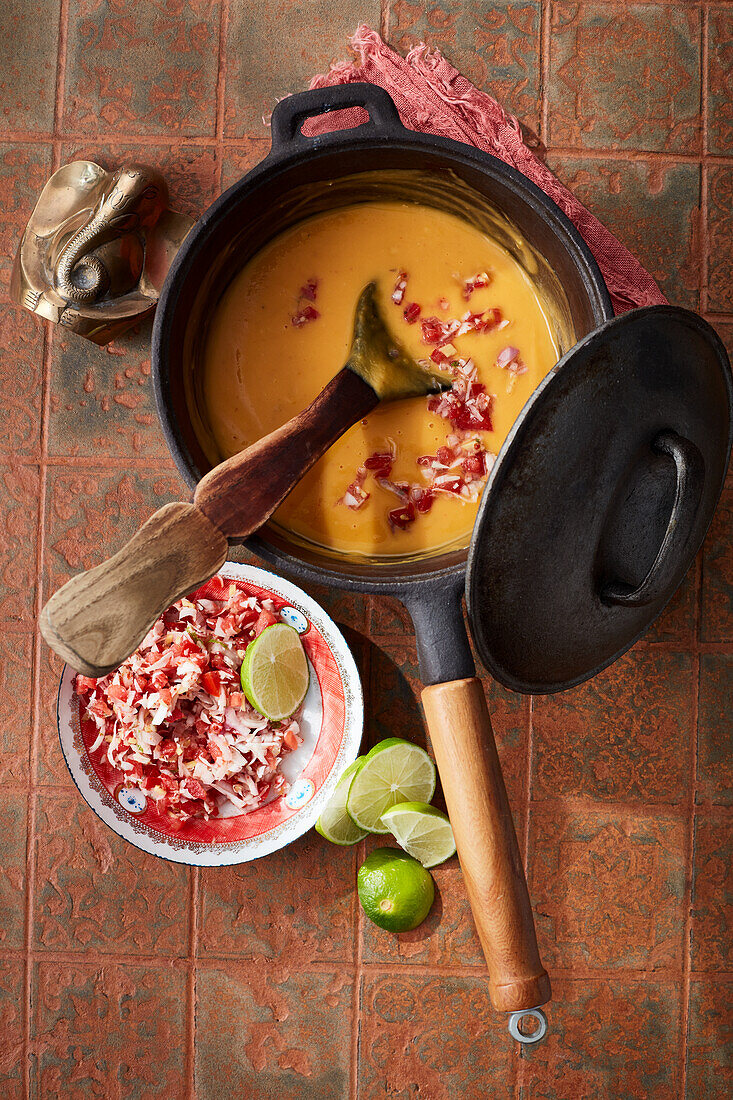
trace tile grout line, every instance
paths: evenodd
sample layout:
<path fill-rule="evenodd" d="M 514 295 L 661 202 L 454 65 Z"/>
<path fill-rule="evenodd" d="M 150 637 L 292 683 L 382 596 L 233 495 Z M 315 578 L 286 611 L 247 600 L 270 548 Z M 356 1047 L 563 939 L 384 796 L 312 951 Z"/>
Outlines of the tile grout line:
<path fill-rule="evenodd" d="M 551 16 L 551 0 L 542 0 L 540 33 L 540 137 L 546 148 L 549 141 L 548 127 L 549 121 L 549 90 L 550 68 Z"/>
<path fill-rule="evenodd" d="M 216 170 L 216 181 L 217 195 L 221 194 L 223 167 L 226 78 L 226 61 L 227 53 L 226 49 L 229 21 L 229 0 L 222 0 L 219 29 L 218 52 L 218 70 L 216 91 L 215 152 L 217 161 Z"/>
<path fill-rule="evenodd" d="M 687 872 L 683 904 L 684 908 L 682 976 L 682 995 L 680 1029 L 680 1065 L 679 1069 L 680 1091 L 680 1100 L 684 1100 L 687 1088 L 687 1072 L 690 995 L 692 962 L 692 916 L 694 881 L 695 832 L 696 828 L 695 813 L 697 789 L 699 703 L 699 693 L 701 658 L 698 650 L 692 657 L 693 680 L 692 685 L 692 730 L 690 756 L 689 790 L 687 804 L 688 816 L 686 846 Z M 702 615 L 703 561 L 700 556 L 696 562 L 695 585 L 695 641 L 699 638 Z"/>
<path fill-rule="evenodd" d="M 708 134 L 709 112 L 708 86 L 709 52 L 709 12 L 706 6 L 701 12 L 701 123 L 700 202 L 700 313 L 706 312 L 708 303 L 709 241 L 708 226 Z"/>
<path fill-rule="evenodd" d="M 196 967 L 198 951 L 198 940 L 199 882 L 200 878 L 199 867 L 193 865 L 191 872 L 189 906 L 189 948 L 187 982 L 186 1045 L 186 1055 L 185 1060 L 187 1084 L 187 1100 L 196 1100 L 195 1081 L 196 998 Z"/>
<path fill-rule="evenodd" d="M 353 897 L 355 932 L 354 957 L 354 983 L 352 1007 L 352 1026 L 349 1073 L 350 1087 L 350 1100 L 357 1100 L 358 1094 L 359 1049 L 361 1014 L 361 986 L 363 970 L 363 913 L 356 889 L 356 883 L 354 883 Z M 363 690 L 365 705 L 365 715 L 371 698 L 371 647 L 365 646 L 362 651 L 364 655 L 364 682 L 367 688 Z M 371 621 L 374 596 L 369 595 L 365 603 L 365 633 Z M 356 847 L 356 870 L 366 856 L 366 840 L 361 840 Z M 362 746 L 366 737 L 366 728 L 362 734 Z"/>
<path fill-rule="evenodd" d="M 380 0 L 380 34 L 384 41 L 388 42 L 391 10 L 391 0 Z"/>
<path fill-rule="evenodd" d="M 31 1050 L 33 913 L 35 900 L 36 844 L 36 785 L 41 716 L 41 666 L 42 640 L 38 624 L 42 607 L 45 540 L 48 437 L 49 429 L 51 361 L 53 342 L 53 325 L 46 320 L 44 326 L 41 397 L 39 469 L 39 498 L 37 527 L 35 613 L 36 619 L 32 659 L 33 693 L 26 832 L 26 905 L 24 917 L 24 940 L 25 946 L 23 1024 L 23 1087 L 25 1095 L 31 1097 Z M 54 173 L 60 165 L 61 144 L 60 129 L 63 110 L 69 13 L 67 0 L 61 0 L 59 12 L 57 59 L 51 168 Z"/>

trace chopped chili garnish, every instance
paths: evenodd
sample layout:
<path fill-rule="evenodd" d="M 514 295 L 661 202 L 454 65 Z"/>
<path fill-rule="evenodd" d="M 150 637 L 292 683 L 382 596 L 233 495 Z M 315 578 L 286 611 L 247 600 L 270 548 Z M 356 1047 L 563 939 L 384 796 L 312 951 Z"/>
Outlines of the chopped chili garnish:
<path fill-rule="evenodd" d="M 388 517 L 389 523 L 393 528 L 404 529 L 415 520 L 416 513 L 414 505 L 410 500 L 402 506 L 388 512 Z"/>
<path fill-rule="evenodd" d="M 483 272 L 464 281 L 463 296 L 465 300 L 469 300 L 475 290 L 489 285 L 491 280 L 488 273 Z"/>
<path fill-rule="evenodd" d="M 312 278 L 307 281 L 300 289 L 299 293 L 299 297 L 313 302 L 316 300 L 318 284 L 318 279 Z"/>
<path fill-rule="evenodd" d="M 405 308 L 403 314 L 405 321 L 409 324 L 414 324 L 420 316 L 421 308 L 419 304 L 411 301 Z"/>
<path fill-rule="evenodd" d="M 294 327 L 298 328 L 309 322 L 313 321 L 320 316 L 320 312 L 311 305 L 306 305 L 297 312 L 292 318 L 292 323 Z"/>
<path fill-rule="evenodd" d="M 364 466 L 378 478 L 388 478 L 391 474 L 393 463 L 393 456 L 391 452 L 375 452 L 364 461 Z"/>

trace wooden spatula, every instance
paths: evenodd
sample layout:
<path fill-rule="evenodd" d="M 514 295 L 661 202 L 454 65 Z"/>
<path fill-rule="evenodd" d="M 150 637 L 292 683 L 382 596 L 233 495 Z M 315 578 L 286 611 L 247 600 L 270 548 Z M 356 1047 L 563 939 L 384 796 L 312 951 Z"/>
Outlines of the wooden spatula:
<path fill-rule="evenodd" d="M 156 619 L 169 605 L 213 576 L 226 560 L 229 539 L 244 539 L 264 524 L 295 485 L 341 435 L 379 403 L 446 390 L 452 384 L 446 376 L 419 366 L 391 337 L 379 313 L 373 283 L 363 289 L 357 304 L 352 345 L 347 363 L 306 410 L 269 435 L 213 469 L 197 485 L 193 503 L 172 503 L 158 510 L 117 554 L 102 564 L 69 580 L 44 606 L 39 624 L 47 643 L 76 670 L 96 678 L 117 667 L 138 646 Z"/>

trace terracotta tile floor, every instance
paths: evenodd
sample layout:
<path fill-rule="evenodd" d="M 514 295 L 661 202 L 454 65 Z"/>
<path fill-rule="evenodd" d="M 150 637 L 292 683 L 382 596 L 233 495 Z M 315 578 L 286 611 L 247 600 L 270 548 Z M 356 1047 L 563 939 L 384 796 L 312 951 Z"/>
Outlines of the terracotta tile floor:
<path fill-rule="evenodd" d="M 4 419 L 0 442 L 0 786 L 0 1097 L 210 1100 L 221 1097 L 347 1100 L 712 1097 L 733 1096 L 733 547 L 733 479 L 696 566 L 664 618 L 634 651 L 592 683 L 553 699 L 525 699 L 488 684 L 512 802 L 528 868 L 541 946 L 554 983 L 550 1036 L 536 1048 L 518 1051 L 488 1004 L 483 968 L 458 867 L 453 863 L 437 871 L 438 903 L 424 928 L 397 940 L 364 925 L 352 889 L 360 851 L 332 849 L 313 833 L 288 851 L 242 868 L 199 871 L 162 863 L 123 843 L 98 822 L 70 784 L 56 743 L 53 700 L 60 667 L 34 631 L 37 609 L 53 587 L 121 542 L 149 510 L 182 491 L 155 420 L 149 377 L 149 325 L 101 350 L 37 322 L 7 305 L 10 265 L 23 224 L 50 168 L 81 154 L 112 164 L 124 157 L 146 159 L 164 168 L 176 206 L 195 215 L 267 152 L 263 112 L 345 52 L 345 35 L 363 18 L 404 49 L 424 37 L 541 132 L 554 168 L 648 265 L 673 301 L 701 310 L 733 347 L 733 4 L 728 0 L 432 0 L 283 0 L 275 5 L 223 0 L 5 0 L 0 15 L 0 372 Z M 314 591 L 348 631 L 367 687 L 369 739 L 399 732 L 421 740 L 415 647 L 407 616 L 394 603 Z"/>

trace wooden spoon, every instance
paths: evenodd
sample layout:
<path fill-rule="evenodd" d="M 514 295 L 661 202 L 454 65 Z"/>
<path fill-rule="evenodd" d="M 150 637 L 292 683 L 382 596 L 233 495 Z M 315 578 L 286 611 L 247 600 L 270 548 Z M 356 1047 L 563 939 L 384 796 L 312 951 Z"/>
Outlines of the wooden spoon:
<path fill-rule="evenodd" d="M 373 410 L 380 401 L 390 401 L 450 389 L 451 381 L 443 374 L 419 366 L 390 335 L 376 306 L 374 282 L 364 288 L 357 304 L 352 345 L 347 363 L 305 411 L 250 447 L 214 468 L 197 484 L 193 503 L 176 502 L 159 509 L 117 554 L 93 569 L 74 577 L 52 596 L 41 613 L 40 628 L 47 643 L 71 666 L 86 675 L 98 678 L 115 668 L 136 649 L 156 619 L 170 604 L 202 584 L 218 571 L 227 557 L 228 539 L 244 539 L 264 524 L 300 479 L 347 429 Z"/>

